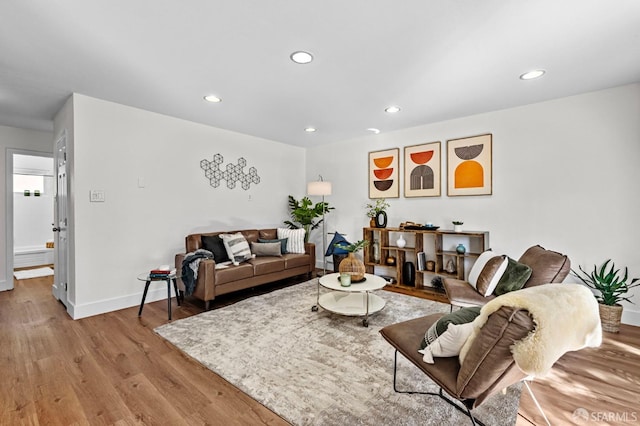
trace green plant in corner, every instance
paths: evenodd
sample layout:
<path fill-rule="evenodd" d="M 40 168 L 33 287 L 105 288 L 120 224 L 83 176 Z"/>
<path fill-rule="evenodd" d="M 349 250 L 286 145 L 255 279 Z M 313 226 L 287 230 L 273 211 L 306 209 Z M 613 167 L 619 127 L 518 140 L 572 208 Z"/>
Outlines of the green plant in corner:
<path fill-rule="evenodd" d="M 622 300 L 632 303 L 625 295 L 628 294 L 629 290 L 640 285 L 640 278 L 632 278 L 628 284 L 628 268 L 624 267 L 624 274 L 620 276 L 620 269 L 615 269 L 615 264 L 613 261 L 609 269 L 607 268 L 612 259 L 608 259 L 599 269 L 594 265 L 593 271 L 589 274 L 579 266 L 580 273 L 572 269 L 572 273 L 585 284 L 590 288 L 599 292 L 595 296 L 599 303 L 610 306 L 619 305 Z"/>
<path fill-rule="evenodd" d="M 314 205 L 312 201 L 307 197 L 303 197 L 300 201 L 296 200 L 293 196 L 289 195 L 288 200 L 291 220 L 283 221 L 289 228 L 294 229 L 305 228 L 305 242 L 309 241 L 310 234 L 311 230 L 316 229 L 322 223 L 322 219 L 316 221 L 317 218 L 321 218 L 324 214 L 328 213 L 335 208 L 329 206 L 328 202 L 319 202 Z"/>
<path fill-rule="evenodd" d="M 453 223 L 451 224 L 456 225 L 463 225 L 464 223 L 465 222 L 455 220 L 451 222 Z"/>
<path fill-rule="evenodd" d="M 349 253 L 355 253 L 361 250 L 369 244 L 369 240 L 360 240 L 358 241 L 350 244 L 346 244 L 343 242 L 334 244 L 334 246 L 342 249 L 348 252 Z"/>

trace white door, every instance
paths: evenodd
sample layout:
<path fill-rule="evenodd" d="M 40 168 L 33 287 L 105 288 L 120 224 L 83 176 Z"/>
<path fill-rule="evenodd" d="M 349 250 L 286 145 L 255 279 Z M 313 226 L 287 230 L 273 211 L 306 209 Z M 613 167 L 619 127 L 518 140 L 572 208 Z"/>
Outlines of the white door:
<path fill-rule="evenodd" d="M 56 189 L 54 213 L 54 245 L 55 249 L 54 272 L 54 295 L 66 306 L 68 306 L 68 299 L 67 294 L 68 286 L 67 282 L 68 272 L 68 246 L 67 235 L 68 189 L 67 174 L 66 145 L 66 132 L 56 142 L 54 158 L 55 162 L 56 182 Z"/>

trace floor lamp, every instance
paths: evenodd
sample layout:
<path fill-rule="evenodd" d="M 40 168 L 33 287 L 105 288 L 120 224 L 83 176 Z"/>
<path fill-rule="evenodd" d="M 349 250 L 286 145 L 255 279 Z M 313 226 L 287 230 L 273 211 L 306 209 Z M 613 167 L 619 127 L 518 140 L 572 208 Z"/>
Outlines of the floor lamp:
<path fill-rule="evenodd" d="M 332 187 L 330 182 L 325 182 L 320 174 L 318 181 L 309 182 L 307 185 L 307 194 L 309 195 L 322 196 L 322 202 L 324 208 L 324 197 L 327 195 L 331 195 Z M 322 223 L 322 237 L 323 249 L 322 253 L 323 257 L 323 277 L 326 273 L 326 242 L 325 219 L 325 209 L 323 208 Z"/>

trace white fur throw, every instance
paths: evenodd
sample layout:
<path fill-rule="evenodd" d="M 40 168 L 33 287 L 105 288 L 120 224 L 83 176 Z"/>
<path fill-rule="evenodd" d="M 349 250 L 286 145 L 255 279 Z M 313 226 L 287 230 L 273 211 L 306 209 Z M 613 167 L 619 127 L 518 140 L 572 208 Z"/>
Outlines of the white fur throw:
<path fill-rule="evenodd" d="M 581 284 L 545 284 L 507 293 L 494 299 L 482 307 L 480 315 L 473 322 L 474 330 L 463 346 L 460 355 L 460 363 L 462 364 L 476 336 L 491 314 L 503 306 L 515 307 L 528 310 L 537 326 L 527 337 L 514 343 L 511 348 L 516 365 L 525 373 L 534 376 L 544 375 L 565 352 L 578 350 L 587 347 L 598 347 L 603 339 L 599 315 L 598 303 L 589 289 Z"/>

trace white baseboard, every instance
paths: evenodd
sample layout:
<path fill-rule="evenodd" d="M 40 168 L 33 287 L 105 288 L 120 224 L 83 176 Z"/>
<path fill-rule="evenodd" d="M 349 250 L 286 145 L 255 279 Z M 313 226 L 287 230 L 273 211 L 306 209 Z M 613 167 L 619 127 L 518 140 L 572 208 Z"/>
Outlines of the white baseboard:
<path fill-rule="evenodd" d="M 139 307 L 142 299 L 142 291 L 140 293 L 109 299 L 78 305 L 68 302 L 67 311 L 74 320 L 128 308 L 135 306 Z M 145 304 L 151 302 L 162 300 L 166 301 L 167 295 L 166 284 L 155 289 L 150 288 L 146 297 Z M 172 302 L 172 309 L 177 305 L 174 299 Z M 173 299 L 176 296 L 172 288 L 171 294 Z"/>
<path fill-rule="evenodd" d="M 623 310 L 623 313 L 621 321 L 622 323 L 636 326 L 640 326 L 640 311 L 631 309 L 627 306 L 625 306 Z"/>

